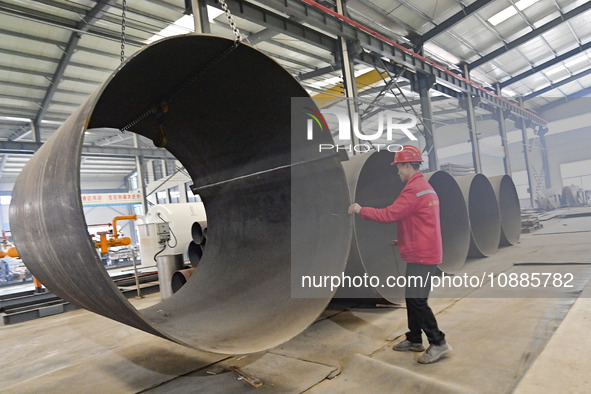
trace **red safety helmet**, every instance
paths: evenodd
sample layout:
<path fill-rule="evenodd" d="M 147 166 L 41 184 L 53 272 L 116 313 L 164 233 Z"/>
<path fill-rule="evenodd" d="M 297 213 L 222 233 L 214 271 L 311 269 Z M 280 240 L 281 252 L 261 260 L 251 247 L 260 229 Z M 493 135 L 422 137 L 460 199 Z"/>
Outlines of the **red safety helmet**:
<path fill-rule="evenodd" d="M 396 153 L 394 162 L 390 163 L 393 165 L 400 163 L 415 162 L 422 163 L 423 161 L 421 151 L 417 147 L 410 145 L 404 145 L 401 150 Z"/>

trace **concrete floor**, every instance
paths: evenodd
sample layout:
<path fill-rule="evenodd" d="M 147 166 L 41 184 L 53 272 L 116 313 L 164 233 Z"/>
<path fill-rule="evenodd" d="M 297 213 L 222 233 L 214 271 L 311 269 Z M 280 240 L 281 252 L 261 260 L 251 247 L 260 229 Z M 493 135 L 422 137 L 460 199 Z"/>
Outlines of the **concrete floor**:
<path fill-rule="evenodd" d="M 388 393 L 588 393 L 591 341 L 591 286 L 587 286 L 591 273 L 591 248 L 590 243 L 591 217 L 583 218 L 555 219 L 546 223 L 543 232 L 523 235 L 519 245 L 503 248 L 489 258 L 468 261 L 463 272 L 473 276 L 484 273 L 558 272 L 574 274 L 573 288 L 559 292 L 549 289 L 536 293 L 503 292 L 484 289 L 462 289 L 451 297 L 449 292 L 436 290 L 429 301 L 454 351 L 452 356 L 430 366 L 416 363 L 419 354 L 393 352 L 391 348 L 406 330 L 406 312 L 404 308 L 365 308 L 333 303 L 311 327 L 290 341 L 269 351 L 251 355 L 229 357 L 188 349 L 83 310 L 66 313 L 19 324 L 0 327 L 1 358 L 0 369 L 1 393 L 40 392 L 130 393 L 139 392 L 168 393 L 221 393 L 258 392 L 281 393 L 350 393 L 365 392 Z M 235 365 L 262 381 L 262 387 L 254 388 L 228 369 Z M 159 301 L 158 294 L 131 301 L 140 309 Z"/>

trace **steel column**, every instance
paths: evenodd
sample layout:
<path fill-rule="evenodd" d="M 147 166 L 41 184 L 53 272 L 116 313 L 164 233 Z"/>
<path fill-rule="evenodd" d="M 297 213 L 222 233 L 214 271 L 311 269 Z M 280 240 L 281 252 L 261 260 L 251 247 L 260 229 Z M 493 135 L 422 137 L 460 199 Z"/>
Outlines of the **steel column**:
<path fill-rule="evenodd" d="M 345 91 L 345 98 L 347 101 L 347 107 L 351 124 L 351 131 L 350 131 L 352 147 L 351 151 L 355 156 L 356 152 L 353 146 L 359 145 L 359 139 L 354 132 L 354 125 L 357 119 L 359 119 L 359 123 L 361 123 L 359 116 L 359 108 L 357 100 L 357 89 L 354 71 L 354 64 L 353 60 L 349 55 L 348 40 L 344 37 L 339 37 L 338 41 L 340 53 Z M 346 7 L 343 0 L 336 0 L 337 12 L 342 15 L 346 15 Z M 360 124 L 358 128 L 362 128 Z"/>
<path fill-rule="evenodd" d="M 430 90 L 435 82 L 435 78 L 431 75 L 422 73 L 418 73 L 417 77 L 418 85 L 412 89 L 418 90 L 420 97 L 420 102 L 422 118 L 422 123 L 424 127 L 424 131 L 423 135 L 425 139 L 429 162 L 429 171 L 438 171 L 438 165 L 435 145 L 434 115 L 432 110 Z"/>
<path fill-rule="evenodd" d="M 534 209 L 535 207 L 535 200 L 534 191 L 531 173 L 530 167 L 529 148 L 529 139 L 527 133 L 527 125 L 525 119 L 519 119 L 518 126 L 522 132 L 522 142 L 523 150 L 524 154 L 525 166 L 528 182 L 528 191 L 530 195 L 530 200 L 531 208 Z M 519 101 L 520 105 L 523 105 L 523 98 L 519 96 Z"/>
<path fill-rule="evenodd" d="M 511 167 L 510 160 L 506 130 L 505 118 L 504 113 L 502 109 L 497 109 L 497 118 L 501 140 L 504 152 L 504 156 L 503 160 L 505 172 L 505 174 L 511 176 Z M 501 95 L 501 88 L 499 82 L 496 85 L 496 90 L 498 95 Z"/>
<path fill-rule="evenodd" d="M 465 95 L 466 101 L 467 120 L 467 124 L 469 132 L 469 136 L 472 149 L 472 154 L 474 169 L 476 173 L 481 173 L 482 171 L 481 159 L 480 155 L 478 137 L 476 126 L 475 114 L 473 100 L 472 96 L 469 93 Z M 465 78 L 469 80 L 469 69 L 467 64 L 464 65 Z"/>

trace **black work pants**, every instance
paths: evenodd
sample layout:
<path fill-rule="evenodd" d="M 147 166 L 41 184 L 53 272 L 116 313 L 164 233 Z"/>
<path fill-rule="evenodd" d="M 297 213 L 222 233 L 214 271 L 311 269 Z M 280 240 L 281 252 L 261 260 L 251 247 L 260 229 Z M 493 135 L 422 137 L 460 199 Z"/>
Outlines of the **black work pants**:
<path fill-rule="evenodd" d="M 407 263 L 406 278 L 407 280 L 405 293 L 406 301 L 409 332 L 406 333 L 406 339 L 413 343 L 422 343 L 422 331 L 425 332 L 430 344 L 437 345 L 441 345 L 445 343 L 445 334 L 439 330 L 436 319 L 431 309 L 428 304 L 428 296 L 430 292 L 431 284 L 431 277 L 437 274 L 438 269 L 436 265 L 430 265 L 414 263 Z"/>

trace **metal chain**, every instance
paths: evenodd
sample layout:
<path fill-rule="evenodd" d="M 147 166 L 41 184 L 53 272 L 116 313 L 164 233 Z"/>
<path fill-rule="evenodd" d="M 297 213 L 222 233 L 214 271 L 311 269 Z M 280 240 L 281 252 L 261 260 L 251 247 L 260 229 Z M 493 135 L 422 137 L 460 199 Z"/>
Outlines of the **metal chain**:
<path fill-rule="evenodd" d="M 121 31 L 121 50 L 120 57 L 121 63 L 123 63 L 125 59 L 125 40 L 126 18 L 126 0 L 122 0 L 122 10 Z"/>
<path fill-rule="evenodd" d="M 221 6 L 226 15 L 232 29 L 236 38 L 235 42 L 237 43 L 242 41 L 241 35 L 239 30 L 236 25 L 231 14 L 225 1 L 226 0 L 218 0 L 218 2 Z"/>

